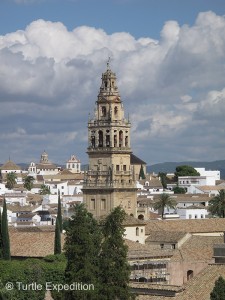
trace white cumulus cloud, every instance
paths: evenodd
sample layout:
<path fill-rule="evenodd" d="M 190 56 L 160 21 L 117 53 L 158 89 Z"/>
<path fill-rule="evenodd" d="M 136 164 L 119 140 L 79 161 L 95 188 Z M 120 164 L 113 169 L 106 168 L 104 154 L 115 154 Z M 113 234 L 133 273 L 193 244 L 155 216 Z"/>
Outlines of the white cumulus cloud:
<path fill-rule="evenodd" d="M 37 20 L 29 24 L 26 29 L 0 36 L 0 115 L 2 122 L 0 133 L 2 141 L 2 158 L 8 159 L 9 148 L 14 149 L 15 160 L 26 161 L 46 149 L 55 160 L 65 161 L 73 152 L 86 163 L 87 129 L 88 113 L 92 114 L 101 82 L 101 73 L 105 71 L 108 56 L 112 57 L 111 68 L 117 74 L 119 90 L 124 104 L 126 114 L 130 114 L 132 125 L 132 147 L 135 153 L 149 163 L 160 161 L 187 159 L 202 159 L 202 155 L 209 160 L 224 158 L 225 135 L 222 129 L 224 120 L 225 101 L 225 18 L 212 12 L 205 12 L 199 14 L 193 26 L 180 26 L 175 20 L 167 21 L 161 31 L 160 39 L 156 40 L 149 37 L 136 39 L 130 34 L 123 32 L 108 34 L 102 29 L 84 26 L 78 27 L 70 31 L 62 23 L 43 20 Z"/>

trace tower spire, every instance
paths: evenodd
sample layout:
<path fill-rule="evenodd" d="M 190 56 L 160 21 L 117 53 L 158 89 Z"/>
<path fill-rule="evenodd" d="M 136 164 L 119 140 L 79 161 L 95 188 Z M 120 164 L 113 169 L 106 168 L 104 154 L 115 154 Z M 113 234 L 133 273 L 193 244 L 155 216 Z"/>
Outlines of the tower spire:
<path fill-rule="evenodd" d="M 107 62 L 107 70 L 110 70 L 110 65 L 111 57 L 109 55 Z"/>

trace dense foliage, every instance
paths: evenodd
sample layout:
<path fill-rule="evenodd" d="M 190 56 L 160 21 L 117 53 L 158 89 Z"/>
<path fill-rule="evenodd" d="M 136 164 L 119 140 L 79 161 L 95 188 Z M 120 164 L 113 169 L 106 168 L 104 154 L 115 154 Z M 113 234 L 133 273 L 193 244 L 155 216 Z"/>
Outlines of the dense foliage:
<path fill-rule="evenodd" d="M 222 276 L 218 276 L 220 277 L 215 281 L 215 285 L 211 293 L 210 294 L 210 300 L 221 300 L 225 299 L 225 281 L 223 277 Z"/>
<path fill-rule="evenodd" d="M 145 179 L 146 177 L 144 173 L 144 170 L 143 165 L 141 165 L 139 175 L 139 179 Z"/>
<path fill-rule="evenodd" d="M 127 257 L 128 247 L 126 246 L 123 238 L 125 229 L 122 224 L 126 215 L 124 211 L 120 207 L 116 207 L 106 218 L 102 223 L 103 241 L 100 256 L 100 290 L 99 299 L 105 299 L 109 300 L 120 299 L 126 300 L 132 298 L 128 284 L 129 283 L 130 269 L 129 265 L 127 261 Z"/>
<path fill-rule="evenodd" d="M 88 212 L 83 204 L 80 205 L 76 205 L 74 214 L 69 222 L 69 225 L 66 232 L 65 249 L 65 254 L 67 258 L 67 265 L 65 275 L 65 280 L 67 284 L 71 284 L 75 282 L 89 284 L 93 284 L 94 290 L 92 289 L 85 291 L 77 290 L 65 292 L 65 300 L 74 299 L 89 299 L 98 300 L 99 286 L 98 280 L 99 276 L 99 263 L 98 259 L 101 245 L 101 233 L 97 221 L 93 217 L 93 215 Z"/>
<path fill-rule="evenodd" d="M 46 291 L 49 287 L 54 300 L 71 300 L 75 299 L 94 300 L 123 300 L 134 299 L 129 288 L 130 269 L 127 260 L 127 247 L 123 239 L 124 231 L 122 224 L 125 217 L 125 212 L 119 207 L 116 208 L 100 223 L 88 212 L 83 204 L 75 206 L 74 214 L 68 222 L 66 233 L 64 249 L 66 254 L 50 255 L 42 259 L 10 260 L 1 259 L 0 264 L 0 272 L 1 276 L 0 285 L 0 299 L 23 300 L 43 300 Z M 62 288 L 61 292 L 51 288 L 55 285 L 68 286 L 73 288 Z M 56 225 L 56 237 L 61 234 L 58 219 Z M 12 283 L 13 289 L 7 290 L 7 282 Z M 80 289 L 75 287 L 78 286 L 90 286 L 90 289 Z M 57 243 L 55 240 L 55 253 L 57 253 Z M 39 288 L 34 284 L 38 284 Z"/>
<path fill-rule="evenodd" d="M 174 195 L 175 194 L 185 194 L 186 192 L 186 190 L 184 188 L 176 186 L 176 187 L 173 188 Z"/>
<path fill-rule="evenodd" d="M 3 206 L 3 210 L 1 218 L 1 225 L 0 229 L 1 233 L 1 239 L 0 237 L 1 242 L 0 246 L 1 246 L 0 252 L 2 253 L 2 258 L 6 260 L 10 260 L 11 257 L 10 252 L 10 244 L 8 228 L 8 222 L 7 211 L 6 202 L 4 199 Z"/>
<path fill-rule="evenodd" d="M 23 184 L 24 188 L 26 188 L 29 192 L 33 187 L 34 177 L 30 176 L 26 176 L 23 181 L 25 183 Z"/>
<path fill-rule="evenodd" d="M 54 246 L 54 254 L 61 254 L 61 234 L 59 222 L 58 217 L 56 219 L 55 233 Z"/>
<path fill-rule="evenodd" d="M 44 260 L 34 259 L 29 259 L 20 261 L 18 260 L 14 260 L 10 261 L 2 260 L 0 264 L 0 272 L 1 276 L 0 287 L 0 299 L 21 300 L 43 300 L 44 298 L 46 287 L 46 282 L 48 282 L 51 289 L 51 284 L 62 283 L 63 281 L 66 262 L 65 257 L 61 256 L 60 257 L 52 256 L 55 258 L 50 261 L 43 259 Z M 52 291 L 52 294 L 55 300 L 60 300 L 59 293 L 55 291 Z M 34 286 L 28 285 L 33 283 L 37 283 L 42 288 L 39 290 Z M 7 289 L 7 283 L 9 282 L 12 284 L 13 288 L 12 290 Z"/>
<path fill-rule="evenodd" d="M 178 166 L 176 167 L 175 176 L 176 180 L 178 180 L 178 177 L 181 176 L 200 176 L 199 172 L 196 171 L 195 168 L 192 167 L 187 165 L 180 165 L 182 166 Z"/>
<path fill-rule="evenodd" d="M 225 191 L 224 189 L 219 191 L 219 194 L 209 201 L 209 204 L 208 209 L 211 213 L 212 215 L 217 216 L 223 218 L 225 218 Z"/>
<path fill-rule="evenodd" d="M 6 188 L 11 189 L 13 189 L 14 185 L 15 187 L 17 176 L 14 172 L 9 172 L 11 173 L 7 173 L 6 178 Z"/>

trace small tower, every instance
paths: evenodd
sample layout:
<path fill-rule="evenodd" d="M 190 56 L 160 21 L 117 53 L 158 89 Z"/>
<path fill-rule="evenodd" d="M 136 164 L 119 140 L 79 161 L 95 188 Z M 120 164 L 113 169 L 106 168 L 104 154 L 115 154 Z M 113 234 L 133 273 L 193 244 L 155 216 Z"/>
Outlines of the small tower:
<path fill-rule="evenodd" d="M 67 161 L 66 165 L 66 169 L 67 169 L 73 173 L 80 173 L 81 171 L 81 163 L 79 159 L 74 155 L 71 155 L 70 159 Z"/>
<path fill-rule="evenodd" d="M 116 75 L 111 70 L 108 62 L 106 71 L 102 75 L 102 81 L 96 104 L 95 115 L 93 119 L 88 121 L 88 146 L 87 151 L 89 158 L 89 169 L 86 171 L 83 189 L 84 198 L 87 208 L 94 216 L 98 217 L 104 215 L 109 214 L 113 208 L 120 205 L 129 215 L 136 216 L 136 187 L 133 169 L 130 163 L 130 156 L 132 152 L 130 145 L 130 130 L 131 124 L 124 116 L 123 104 L 120 97 L 116 82 Z"/>
<path fill-rule="evenodd" d="M 40 163 L 45 163 L 43 164 L 48 163 L 48 154 L 44 151 L 41 155 Z"/>

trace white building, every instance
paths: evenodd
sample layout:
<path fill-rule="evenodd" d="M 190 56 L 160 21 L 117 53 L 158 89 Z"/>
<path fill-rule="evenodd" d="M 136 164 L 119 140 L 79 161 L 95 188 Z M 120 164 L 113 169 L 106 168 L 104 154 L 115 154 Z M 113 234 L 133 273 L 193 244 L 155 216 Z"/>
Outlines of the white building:
<path fill-rule="evenodd" d="M 37 175 L 50 175 L 57 174 L 59 171 L 61 169 L 54 164 L 50 162 L 48 158 L 48 154 L 44 151 L 41 156 L 40 162 L 37 164 L 33 162 L 30 163 L 28 170 L 28 175 L 33 176 L 35 179 Z"/>
<path fill-rule="evenodd" d="M 23 183 L 23 178 L 27 175 L 27 171 L 26 170 L 22 170 L 22 168 L 9 159 L 7 162 L 0 167 L 2 180 L 3 182 L 7 182 L 6 181 L 7 174 L 11 173 L 15 173 L 17 178 L 16 179 L 16 183 Z"/>
<path fill-rule="evenodd" d="M 177 212 L 180 217 L 180 219 L 205 219 L 207 217 L 208 213 L 208 212 L 205 206 L 201 205 L 192 205 L 190 206 L 177 208 Z"/>
<path fill-rule="evenodd" d="M 80 173 L 81 171 L 81 163 L 79 159 L 76 159 L 78 158 L 74 155 L 71 155 L 70 159 L 67 161 L 66 165 L 66 169 L 67 169 L 73 173 Z"/>
<path fill-rule="evenodd" d="M 179 176 L 178 179 L 178 186 L 187 190 L 187 193 L 194 193 L 195 189 L 195 187 L 199 186 L 214 185 L 215 187 L 216 180 L 214 176 Z"/>
<path fill-rule="evenodd" d="M 220 171 L 218 170 L 213 171 L 211 170 L 205 170 L 205 168 L 195 168 L 196 171 L 199 172 L 200 176 L 213 177 L 216 179 L 214 180 L 220 180 Z"/>

